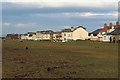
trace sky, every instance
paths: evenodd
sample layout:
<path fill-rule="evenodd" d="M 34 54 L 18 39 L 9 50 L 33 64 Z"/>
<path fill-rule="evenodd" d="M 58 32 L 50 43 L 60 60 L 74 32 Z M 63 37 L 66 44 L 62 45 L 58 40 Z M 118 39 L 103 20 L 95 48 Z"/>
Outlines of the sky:
<path fill-rule="evenodd" d="M 2 8 L 0 8 L 1 12 L 0 14 L 2 18 L 2 35 L 4 36 L 7 34 L 16 33 L 23 34 L 29 32 L 34 32 L 43 30 L 47 30 L 60 31 L 61 29 L 70 28 L 72 25 L 73 27 L 84 26 L 87 30 L 89 32 L 91 32 L 97 29 L 102 28 L 104 27 L 104 23 L 106 23 L 109 25 L 110 22 L 113 22 L 114 25 L 118 19 L 118 0 L 78 0 L 70 0 L 72 1 L 66 0 L 26 0 L 23 1 L 19 0 L 4 0 L 0 3 L 2 3 Z M 1 31 L 1 27 L 0 29 Z"/>

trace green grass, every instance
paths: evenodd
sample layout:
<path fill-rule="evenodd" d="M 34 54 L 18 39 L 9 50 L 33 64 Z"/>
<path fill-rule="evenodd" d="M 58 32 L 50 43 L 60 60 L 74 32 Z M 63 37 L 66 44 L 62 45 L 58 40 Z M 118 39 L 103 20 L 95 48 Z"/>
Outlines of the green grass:
<path fill-rule="evenodd" d="M 17 41 L 11 41 L 9 40 L 4 43 L 3 41 L 3 78 L 12 78 L 16 77 L 23 78 L 114 78 L 118 77 L 118 44 L 102 43 L 85 42 L 76 42 L 60 43 L 48 42 L 28 41 L 21 42 Z M 48 67 L 53 68 L 51 71 L 47 71 L 47 69 Z M 27 45 L 29 49 L 27 52 L 25 49 L 25 48 Z M 100 48 L 95 48 L 98 47 Z"/>

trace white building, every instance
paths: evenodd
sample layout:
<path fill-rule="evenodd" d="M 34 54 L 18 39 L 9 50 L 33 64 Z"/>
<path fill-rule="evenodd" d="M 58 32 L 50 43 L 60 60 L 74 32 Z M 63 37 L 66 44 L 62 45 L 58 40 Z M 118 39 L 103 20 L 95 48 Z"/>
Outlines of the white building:
<path fill-rule="evenodd" d="M 99 32 L 103 29 L 98 29 L 90 33 L 89 34 L 89 40 L 98 41 L 99 39 L 99 34 L 100 36 Z"/>
<path fill-rule="evenodd" d="M 33 37 L 33 35 L 36 33 L 30 32 L 29 32 L 26 34 L 21 35 L 21 39 L 24 40 L 34 40 Z"/>
<path fill-rule="evenodd" d="M 62 42 L 66 42 L 72 40 L 83 40 L 88 39 L 88 33 L 84 27 L 80 26 L 76 28 L 71 27 L 71 29 L 66 29 L 62 30 Z"/>
<path fill-rule="evenodd" d="M 46 31 L 37 31 L 36 36 L 38 41 L 39 40 L 52 40 L 53 34 L 54 32 L 52 30 L 48 30 Z"/>
<path fill-rule="evenodd" d="M 118 27 L 119 27 L 119 20 L 118 22 L 117 20 L 116 25 L 113 25 L 111 22 L 108 27 L 107 24 L 104 24 L 104 28 L 101 30 L 99 34 L 100 34 L 99 37 L 99 41 L 108 42 L 110 42 L 110 37 L 112 37 L 112 35 L 106 35 L 112 32 Z"/>
<path fill-rule="evenodd" d="M 67 31 L 69 32 L 62 32 L 62 42 L 66 42 L 70 40 L 73 40 L 73 32 L 71 31 Z"/>
<path fill-rule="evenodd" d="M 26 34 L 22 34 L 21 37 L 22 40 L 27 40 L 28 39 L 28 35 Z"/>
<path fill-rule="evenodd" d="M 73 33 L 73 40 L 84 40 L 88 39 L 88 33 L 84 27 L 80 26 L 74 30 Z"/>
<path fill-rule="evenodd" d="M 61 32 L 54 32 L 53 35 L 53 41 L 56 42 L 61 42 L 62 40 L 62 36 Z"/>

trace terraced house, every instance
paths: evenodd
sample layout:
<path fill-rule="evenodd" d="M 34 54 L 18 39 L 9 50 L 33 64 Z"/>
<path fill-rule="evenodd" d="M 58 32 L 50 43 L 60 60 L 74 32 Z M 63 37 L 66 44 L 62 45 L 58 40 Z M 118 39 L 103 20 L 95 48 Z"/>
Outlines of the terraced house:
<path fill-rule="evenodd" d="M 74 41 L 79 40 L 84 40 L 88 39 L 88 32 L 85 30 L 87 29 L 81 26 L 80 26 L 76 28 L 72 27 L 67 29 L 63 29 L 63 30 L 56 32 L 51 31 L 53 30 L 39 31 L 35 32 L 37 33 L 29 32 L 26 34 L 21 35 L 21 39 L 24 40 L 33 40 L 48 41 L 63 42 L 71 41 L 72 40 L 76 40 Z"/>
<path fill-rule="evenodd" d="M 26 40 L 34 40 L 47 41 L 62 42 L 72 41 L 81 40 L 89 40 L 87 39 L 97 41 L 107 42 L 110 42 L 110 38 L 116 38 L 117 42 L 119 39 L 119 34 L 117 34 L 117 30 L 119 31 L 118 29 L 120 28 L 119 21 L 117 21 L 116 24 L 117 25 L 113 25 L 111 22 L 108 27 L 106 23 L 104 24 L 104 28 L 100 29 L 98 29 L 90 33 L 89 33 L 85 30 L 87 29 L 82 26 L 77 27 L 75 28 L 73 27 L 61 30 L 62 31 L 53 32 L 52 30 L 40 31 L 35 32 L 37 33 L 32 32 L 28 32 L 28 33 L 21 36 L 21 39 Z"/>
<path fill-rule="evenodd" d="M 90 40 L 99 41 L 106 42 L 110 42 L 110 40 L 111 38 L 113 42 L 114 37 L 117 42 L 118 42 L 119 36 L 119 30 L 118 29 L 120 28 L 119 21 L 118 22 L 117 20 L 116 25 L 113 25 L 111 22 L 108 27 L 106 23 L 104 24 L 104 28 L 100 29 L 98 29 L 94 31 L 91 33 L 89 33 L 89 38 Z"/>
<path fill-rule="evenodd" d="M 51 30 L 46 30 L 48 31 L 37 31 L 36 36 L 37 40 L 39 40 L 44 41 L 42 40 L 47 41 L 54 39 L 53 38 L 53 33 L 55 33 Z"/>
<path fill-rule="evenodd" d="M 119 43 L 118 42 L 120 43 L 120 27 L 117 27 L 115 30 L 110 33 L 106 34 L 108 35 L 112 35 L 111 40 L 112 38 L 112 43 L 115 39 L 115 42 Z"/>
<path fill-rule="evenodd" d="M 20 39 L 23 40 L 27 40 L 28 39 L 28 35 L 26 34 L 22 34 Z"/>
<path fill-rule="evenodd" d="M 29 32 L 26 34 L 22 34 L 21 37 L 22 40 L 34 40 L 36 38 L 34 36 L 37 34 L 34 32 Z"/>
<path fill-rule="evenodd" d="M 73 40 L 73 33 L 72 29 L 65 29 L 61 31 L 62 38 L 62 42 L 66 42 L 70 40 Z"/>
<path fill-rule="evenodd" d="M 53 35 L 53 40 L 52 38 L 53 42 L 62 42 L 62 35 L 60 31 L 56 31 L 58 32 L 54 32 Z"/>
<path fill-rule="evenodd" d="M 112 32 L 117 28 L 120 27 L 119 22 L 118 20 L 116 23 L 116 25 L 113 25 L 111 22 L 108 27 L 106 23 L 104 24 L 104 28 L 100 31 L 99 40 L 100 41 L 106 42 L 110 42 L 110 37 L 112 37 L 112 33 L 111 35 L 107 35 Z"/>

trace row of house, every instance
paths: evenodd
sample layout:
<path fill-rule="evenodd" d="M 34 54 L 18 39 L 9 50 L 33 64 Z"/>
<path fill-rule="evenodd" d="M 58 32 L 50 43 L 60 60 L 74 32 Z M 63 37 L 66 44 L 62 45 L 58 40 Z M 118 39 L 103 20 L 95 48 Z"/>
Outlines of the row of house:
<path fill-rule="evenodd" d="M 64 29 L 60 31 L 55 32 L 51 30 L 41 31 L 33 32 L 29 32 L 25 34 L 19 34 L 21 35 L 15 34 L 8 34 L 6 38 L 7 39 L 14 39 L 29 40 L 35 40 L 44 41 L 48 41 L 63 42 L 71 41 L 82 40 L 86 40 L 99 41 L 106 42 L 110 42 L 110 38 L 113 42 L 113 40 L 118 41 L 120 40 L 120 29 L 119 20 L 118 22 L 117 20 L 116 25 L 113 25 L 111 22 L 108 26 L 105 22 L 104 27 L 105 28 L 98 29 L 90 33 L 89 33 L 85 30 L 87 29 L 82 26 L 79 26 L 75 28 L 73 27 L 66 29 Z"/>
<path fill-rule="evenodd" d="M 64 29 L 60 31 L 56 32 L 51 31 L 53 30 L 41 31 L 37 31 L 36 33 L 32 32 L 29 32 L 26 34 L 21 35 L 21 39 L 24 40 L 39 40 L 44 41 L 42 40 L 47 41 L 51 41 L 62 42 L 66 42 L 72 40 L 83 40 L 88 39 L 88 32 L 85 30 L 87 29 L 81 26 L 80 26 L 76 28 L 72 27 L 68 29 Z"/>
<path fill-rule="evenodd" d="M 117 43 L 120 39 L 120 29 L 119 20 L 118 22 L 117 20 L 116 25 L 113 25 L 111 22 L 108 26 L 105 22 L 104 27 L 105 28 L 99 29 L 98 29 L 94 31 L 91 33 L 89 33 L 89 39 L 92 40 L 106 42 L 110 42 L 110 38 L 113 42 L 114 39 Z"/>

